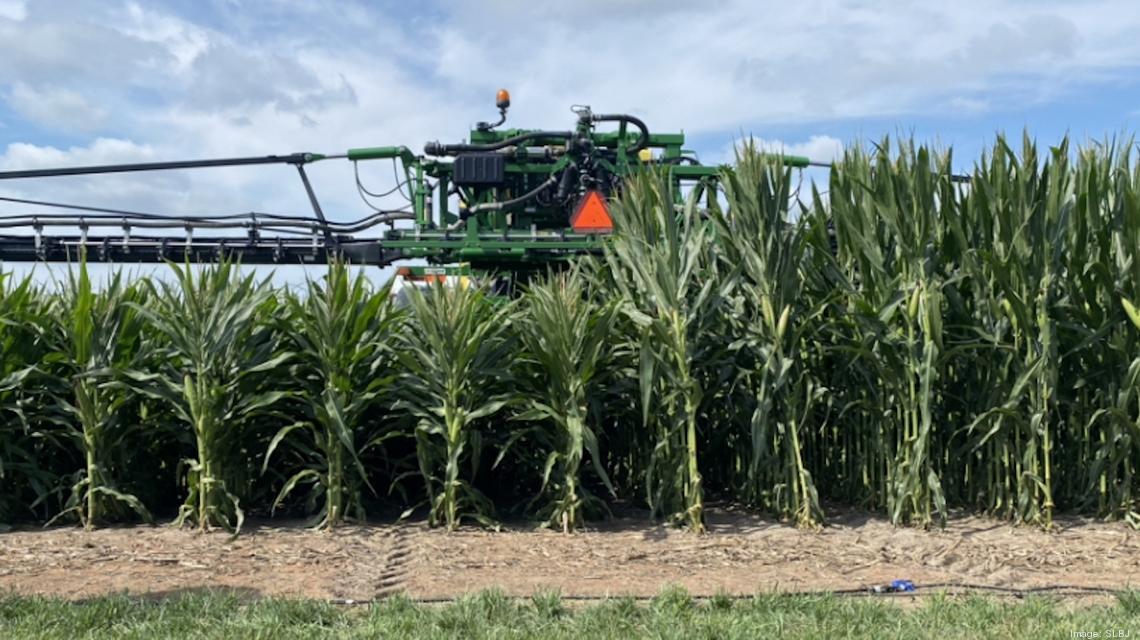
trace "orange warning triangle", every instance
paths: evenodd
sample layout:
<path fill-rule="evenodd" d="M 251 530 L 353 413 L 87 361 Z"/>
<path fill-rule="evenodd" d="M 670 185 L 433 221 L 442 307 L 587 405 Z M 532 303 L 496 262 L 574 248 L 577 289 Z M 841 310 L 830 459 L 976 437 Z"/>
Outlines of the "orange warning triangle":
<path fill-rule="evenodd" d="M 604 198 L 599 191 L 591 190 L 581 199 L 570 219 L 571 226 L 574 231 L 582 233 L 604 233 L 613 231 L 613 222 L 608 212 Z"/>

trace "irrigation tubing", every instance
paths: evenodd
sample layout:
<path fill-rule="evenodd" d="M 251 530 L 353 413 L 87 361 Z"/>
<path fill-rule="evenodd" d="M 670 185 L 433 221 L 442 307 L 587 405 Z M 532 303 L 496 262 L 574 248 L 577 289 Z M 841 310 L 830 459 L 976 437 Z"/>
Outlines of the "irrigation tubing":
<path fill-rule="evenodd" d="M 915 590 L 877 593 L 868 588 L 851 588 L 832 590 L 777 591 L 768 593 L 740 594 L 690 595 L 691 600 L 702 601 L 724 598 L 735 601 L 751 600 L 759 596 L 772 595 L 783 597 L 808 597 L 831 596 L 881 598 L 925 597 L 940 595 L 964 595 L 984 593 L 1004 595 L 1021 598 L 1037 595 L 1051 595 L 1063 597 L 1118 596 L 1126 592 L 1122 589 L 1060 584 L 1035 587 L 1019 588 L 959 582 L 944 582 L 918 585 Z M 597 602 L 627 599 L 644 602 L 652 601 L 658 597 L 653 595 L 636 595 L 630 596 L 610 595 L 569 594 L 559 596 L 561 600 L 579 602 Z M 356 606 L 378 604 L 390 599 L 390 597 L 359 600 L 341 598 L 325 600 L 330 604 L 340 606 Z M 444 597 L 408 597 L 409 601 L 415 604 L 452 604 L 461 600 L 460 596 Z M 513 600 L 527 600 L 530 596 L 505 596 Z"/>

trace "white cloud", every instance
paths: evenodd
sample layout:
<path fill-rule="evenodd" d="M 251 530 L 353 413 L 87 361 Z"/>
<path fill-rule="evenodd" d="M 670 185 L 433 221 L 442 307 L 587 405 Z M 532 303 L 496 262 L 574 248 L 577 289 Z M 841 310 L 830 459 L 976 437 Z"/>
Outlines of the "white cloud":
<path fill-rule="evenodd" d="M 155 174 L 115 174 L 15 180 L 0 183 L 0 195 L 46 200 L 56 202 L 132 210 L 179 213 L 179 201 L 184 199 L 189 184 L 187 175 L 183 172 Z M 0 170 L 30 169 L 152 161 L 156 159 L 156 150 L 148 145 L 112 138 L 98 138 L 88 145 L 63 148 L 25 143 L 10 143 L 0 158 Z M 206 203 L 215 197 L 207 188 L 195 196 Z M 5 205 L 3 211 L 13 213 L 13 205 Z M 14 205 L 21 212 L 26 212 L 27 205 Z"/>
<path fill-rule="evenodd" d="M 91 145 L 64 149 L 48 146 L 42 146 L 26 143 L 15 143 L 9 144 L 6 151 L 0 158 L 0 167 L 6 170 L 46 168 L 63 164 L 82 165 L 107 164 L 121 162 L 144 162 L 154 158 L 154 150 L 150 146 L 137 144 L 127 140 L 108 138 L 98 138 Z"/>
<path fill-rule="evenodd" d="M 947 105 L 954 111 L 961 115 L 963 114 L 968 115 L 979 114 L 988 110 L 991 106 L 989 102 L 983 99 L 960 96 L 956 96 L 948 100 Z"/>
<path fill-rule="evenodd" d="M 838 159 L 843 154 L 843 142 L 837 138 L 825 135 L 812 135 L 806 141 L 791 143 L 775 140 L 758 139 L 757 144 L 759 148 L 773 152 L 806 157 L 813 161 L 828 162 Z"/>
<path fill-rule="evenodd" d="M 5 82 L 20 81 L 31 83 L 59 83 L 74 87 L 108 87 L 119 92 L 137 85 L 161 86 L 165 78 L 154 70 L 173 56 L 164 47 L 135 38 L 119 30 L 119 24 L 108 17 L 103 21 L 95 12 L 79 20 L 60 6 L 56 11 L 46 4 L 30 5 L 26 19 L 20 23 L 0 21 L 0 76 Z M 48 8 L 37 14 L 41 7 Z"/>
<path fill-rule="evenodd" d="M 178 70 L 185 70 L 194 59 L 206 50 L 210 39 L 208 31 L 188 22 L 163 13 L 147 9 L 134 2 L 128 2 L 126 8 L 125 15 L 120 28 L 122 32 L 144 41 L 161 44 L 172 54 L 177 62 L 174 66 Z"/>
<path fill-rule="evenodd" d="M 745 136 L 761 151 L 767 153 L 800 156 L 816 162 L 831 162 L 841 157 L 844 149 L 844 141 L 829 135 L 817 134 L 809 136 L 806 140 L 788 141 Z M 715 152 L 703 155 L 701 159 L 706 164 L 720 164 L 731 163 L 743 139 L 738 138 Z"/>
<path fill-rule="evenodd" d="M 0 92 L 16 110 L 57 133 L 77 131 L 68 122 L 88 124 L 88 138 L 68 149 L 10 144 L 0 163 L 11 168 L 93 162 L 286 153 L 294 151 L 337 152 L 353 146 L 404 144 L 417 150 L 428 140 L 460 141 L 474 122 L 493 117 L 492 96 L 503 85 L 515 96 L 508 126 L 565 128 L 573 124 L 570 104 L 589 103 L 599 111 L 636 113 L 656 131 L 685 131 L 709 142 L 701 149 L 706 163 L 731 157 L 725 141 L 744 130 L 760 135 L 777 123 L 800 123 L 798 130 L 827 132 L 833 120 L 986 113 L 1076 92 L 1089 83 L 1127 79 L 1140 60 L 1140 10 L 1130 1 L 1005 3 L 965 0 L 948 7 L 899 0 L 871 6 L 818 0 L 802 2 L 600 0 L 566 3 L 446 1 L 419 17 L 346 0 L 333 11 L 313 0 L 278 0 L 268 3 L 156 3 L 74 0 L 31 4 L 0 0 L 0 19 L 18 14 L 23 23 L 0 20 Z M 217 213 L 258 209 L 304 214 L 307 204 L 294 172 L 288 166 L 0 184 L 0 193 L 16 186 L 25 192 L 90 197 L 128 208 Z M 329 161 L 309 169 L 330 217 L 344 219 L 361 215 L 348 163 Z M 765 143 L 794 154 L 827 161 L 842 147 L 838 138 L 823 135 Z M 391 184 L 390 164 L 361 165 L 371 185 Z M 0 132 L 0 143 L 32 143 L 11 120 Z"/>
<path fill-rule="evenodd" d="M 16 21 L 21 21 L 26 18 L 27 10 L 27 0 L 0 0 L 0 19 L 6 19 Z"/>
<path fill-rule="evenodd" d="M 23 82 L 16 82 L 6 96 L 7 104 L 29 121 L 63 132 L 82 132 L 98 130 L 108 116 L 106 110 L 91 104 L 85 96 L 76 91 L 61 87 L 34 87 Z"/>
<path fill-rule="evenodd" d="M 1140 42 L 1129 33 L 1139 22 L 1134 3 L 1105 0 L 1075 6 L 1051 1 L 1029 5 L 969 0 L 941 7 L 933 3 L 888 2 L 865 8 L 860 3 L 810 2 L 773 4 L 738 1 L 710 5 L 689 4 L 639 12 L 637 21 L 578 23 L 597 13 L 587 7 L 579 13 L 560 3 L 569 16 L 508 1 L 485 5 L 452 5 L 458 15 L 438 33 L 439 73 L 472 91 L 489 72 L 531 89 L 541 112 L 553 112 L 553 106 L 582 100 L 607 109 L 639 109 L 661 127 L 714 132 L 764 122 L 807 122 L 824 119 L 947 112 L 944 96 L 984 93 L 993 97 L 993 104 L 1016 105 L 1077 87 L 1085 72 L 1112 70 L 1127 78 L 1127 67 L 1140 61 Z M 525 29 L 528 38 L 502 38 L 502 33 Z M 1090 21 L 1093 15 L 1112 16 L 1112 20 Z"/>

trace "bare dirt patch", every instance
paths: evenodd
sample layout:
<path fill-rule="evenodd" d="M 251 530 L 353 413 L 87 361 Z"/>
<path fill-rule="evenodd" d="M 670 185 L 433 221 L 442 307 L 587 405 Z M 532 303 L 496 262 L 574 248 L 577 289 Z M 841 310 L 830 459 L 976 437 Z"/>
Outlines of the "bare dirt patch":
<path fill-rule="evenodd" d="M 555 589 L 568 596 L 653 595 L 667 585 L 681 585 L 694 594 L 851 589 L 906 577 L 919 585 L 965 583 L 1020 589 L 1065 585 L 1113 589 L 1140 586 L 1140 534 L 1123 525 L 1065 518 L 1050 532 L 977 517 L 956 518 L 943 530 L 896 529 L 880 518 L 853 513 L 831 518 L 829 526 L 818 532 L 801 531 L 770 519 L 723 511 L 710 514 L 710 534 L 701 537 L 639 518 L 619 518 L 574 535 L 524 526 L 497 532 L 467 528 L 451 534 L 419 524 L 350 526 L 331 533 L 309 531 L 299 524 L 252 525 L 235 540 L 223 533 L 204 534 L 167 527 L 122 527 L 86 532 L 72 528 L 21 530 L 0 534 L 0 590 L 80 598 L 112 593 L 165 594 L 204 588 L 225 588 L 251 594 L 365 600 L 401 592 L 420 598 L 446 598 L 493 587 L 520 596 Z"/>

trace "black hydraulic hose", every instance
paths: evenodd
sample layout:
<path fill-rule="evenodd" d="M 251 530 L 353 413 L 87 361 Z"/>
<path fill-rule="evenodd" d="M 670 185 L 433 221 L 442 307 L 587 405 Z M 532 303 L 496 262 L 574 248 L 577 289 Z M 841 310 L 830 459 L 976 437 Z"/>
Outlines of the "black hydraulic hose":
<path fill-rule="evenodd" d="M 568 197 L 576 179 L 577 179 L 578 169 L 577 164 L 571 163 L 564 169 L 562 177 L 559 183 L 559 187 L 556 194 L 556 200 L 561 202 Z"/>
<path fill-rule="evenodd" d="M 559 181 L 556 177 L 551 176 L 537 187 L 530 191 L 515 198 L 509 200 L 497 202 L 480 204 L 470 208 L 469 213 L 473 214 L 482 211 L 494 211 L 501 210 L 506 207 L 520 204 L 536 197 Z"/>
<path fill-rule="evenodd" d="M 256 228 L 264 230 L 311 229 L 341 233 L 354 233 L 396 220 L 415 219 L 414 211 L 386 211 L 359 220 L 345 223 L 323 222 L 314 218 L 244 220 L 240 218 L 169 218 L 145 217 L 141 218 L 100 216 L 67 217 L 62 215 L 28 216 L 0 216 L 0 228 L 83 226 L 88 227 L 175 228 L 210 229 L 241 229 Z"/>
<path fill-rule="evenodd" d="M 625 149 L 627 153 L 634 154 L 643 149 L 649 144 L 649 133 L 647 125 L 640 119 L 634 116 L 623 114 L 597 114 L 590 117 L 594 122 L 623 122 L 631 124 L 639 129 L 640 133 L 638 140 L 632 148 Z"/>
<path fill-rule="evenodd" d="M 308 153 L 296 153 L 283 156 L 276 155 L 253 157 L 165 162 L 101 165 L 0 172 L 0 180 L 10 179 L 48 177 L 133 172 L 195 168 L 274 164 L 292 164 L 300 166 L 321 157 Z"/>
<path fill-rule="evenodd" d="M 169 217 L 157 214 L 118 209 L 105 208 L 29 199 L 0 196 L 0 201 L 46 207 L 85 211 L 105 215 L 92 217 L 119 217 L 126 216 L 144 218 L 158 218 Z M 8 215 L 0 215 L 0 219 L 15 217 Z M 49 216 L 58 214 L 43 214 Z"/>
<path fill-rule="evenodd" d="M 486 152 L 499 150 L 511 146 L 516 146 L 531 139 L 542 138 L 558 138 L 569 139 L 573 137 L 575 133 L 568 131 L 535 131 L 521 134 L 507 138 L 497 142 L 485 144 L 442 144 L 438 142 L 430 142 L 425 145 L 424 154 L 438 156 L 466 152 Z"/>
<path fill-rule="evenodd" d="M 176 215 L 86 206 L 59 202 L 0 196 L 0 202 L 8 202 L 53 208 L 91 212 L 80 217 L 86 220 L 108 219 L 113 220 L 136 220 L 143 219 L 165 221 L 174 220 L 192 224 L 198 222 L 213 222 L 231 220 L 283 221 L 310 224 L 326 224 L 313 217 L 280 214 L 252 211 L 246 213 L 213 215 Z M 0 214 L 0 222 L 24 221 L 30 226 L 33 220 L 46 221 L 50 224 L 62 224 L 55 221 L 62 219 L 75 219 L 75 215 L 50 213 L 38 214 Z M 370 222 L 379 214 L 406 213 L 402 210 L 379 210 L 374 213 L 353 221 L 332 221 L 327 223 L 331 227 L 360 225 Z M 21 226 L 11 224 L 7 226 Z"/>
<path fill-rule="evenodd" d="M 399 220 L 416 220 L 416 213 L 408 211 L 393 211 L 381 213 L 355 225 L 346 225 L 336 226 L 335 223 L 329 223 L 329 228 L 340 233 L 355 233 L 382 224 Z"/>

